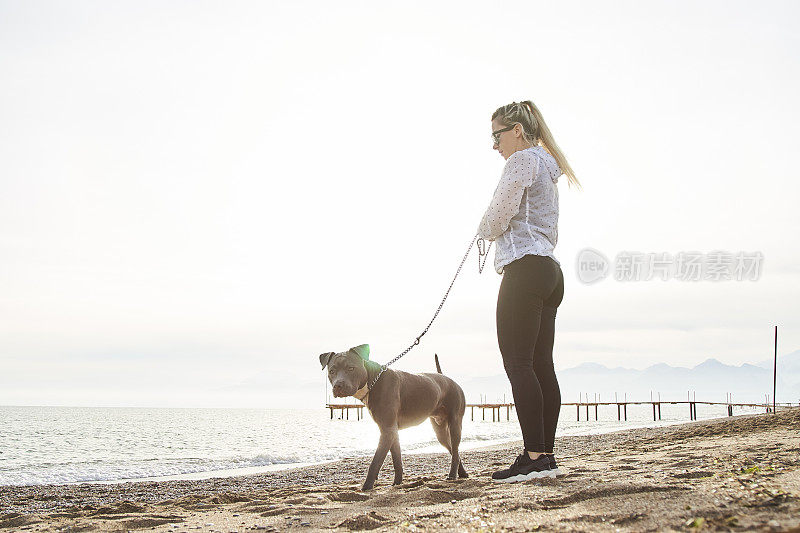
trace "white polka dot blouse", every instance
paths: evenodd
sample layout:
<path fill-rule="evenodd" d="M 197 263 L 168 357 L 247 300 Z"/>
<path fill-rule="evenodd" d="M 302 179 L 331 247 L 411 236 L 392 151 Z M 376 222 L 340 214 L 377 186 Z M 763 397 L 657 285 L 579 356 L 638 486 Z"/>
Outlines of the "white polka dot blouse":
<path fill-rule="evenodd" d="M 562 172 L 553 156 L 540 145 L 514 152 L 507 160 L 498 186 L 478 228 L 479 237 L 495 242 L 495 270 L 501 275 L 505 265 L 528 254 L 550 256 L 560 264 L 554 255 L 558 234 L 559 199 L 557 185 L 558 179 Z"/>

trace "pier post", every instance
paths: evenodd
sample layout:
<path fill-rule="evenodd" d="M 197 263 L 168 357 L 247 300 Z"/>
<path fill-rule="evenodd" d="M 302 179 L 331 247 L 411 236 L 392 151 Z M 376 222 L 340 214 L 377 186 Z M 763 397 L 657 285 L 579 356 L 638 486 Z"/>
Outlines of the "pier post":
<path fill-rule="evenodd" d="M 621 419 L 621 407 L 619 403 L 617 403 L 618 419 L 619 422 Z"/>
<path fill-rule="evenodd" d="M 578 423 L 580 420 L 580 404 L 576 404 L 577 418 Z"/>
<path fill-rule="evenodd" d="M 656 405 L 654 401 L 652 404 L 653 412 L 653 416 L 655 422 L 656 420 Z"/>
<path fill-rule="evenodd" d="M 774 328 L 774 332 L 775 337 L 774 342 L 774 356 L 773 379 L 773 399 L 772 412 L 775 413 L 776 403 L 776 382 L 777 360 L 777 352 L 778 332 L 778 328 L 777 324 Z"/>
<path fill-rule="evenodd" d="M 474 421 L 474 406 L 471 406 L 471 421 Z"/>
<path fill-rule="evenodd" d="M 595 419 L 597 422 L 598 418 L 598 404 L 596 403 L 594 407 L 595 407 Z"/>
<path fill-rule="evenodd" d="M 624 420 L 627 421 L 627 404 L 626 402 L 623 406 L 624 416 Z"/>

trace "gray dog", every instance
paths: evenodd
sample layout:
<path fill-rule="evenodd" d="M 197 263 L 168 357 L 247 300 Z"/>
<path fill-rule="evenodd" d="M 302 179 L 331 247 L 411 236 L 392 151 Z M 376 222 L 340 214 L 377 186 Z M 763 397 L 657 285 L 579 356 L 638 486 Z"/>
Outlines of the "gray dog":
<path fill-rule="evenodd" d="M 417 425 L 429 417 L 439 442 L 451 453 L 452 459 L 448 479 L 464 478 L 468 477 L 459 457 L 458 450 L 461 438 L 462 420 L 465 410 L 465 396 L 460 386 L 453 380 L 443 375 L 436 355 L 436 365 L 438 373 L 413 374 L 401 371 L 386 369 L 370 391 L 367 385 L 380 373 L 381 365 L 369 360 L 369 346 L 364 344 L 341 353 L 329 352 L 319 355 L 322 368 L 328 367 L 328 376 L 335 397 L 354 396 L 366 405 L 373 419 L 380 428 L 381 435 L 362 490 L 371 490 L 388 451 L 391 451 L 395 475 L 394 485 L 402 483 L 403 472 L 398 430 Z"/>

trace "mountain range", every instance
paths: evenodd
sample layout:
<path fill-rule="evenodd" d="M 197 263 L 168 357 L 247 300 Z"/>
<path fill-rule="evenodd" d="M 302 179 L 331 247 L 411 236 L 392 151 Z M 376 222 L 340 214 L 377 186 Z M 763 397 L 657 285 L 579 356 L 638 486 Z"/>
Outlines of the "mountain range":
<path fill-rule="evenodd" d="M 671 366 L 665 363 L 656 364 L 641 370 L 620 367 L 610 368 L 598 363 L 587 363 L 557 372 L 563 403 L 586 400 L 586 393 L 590 401 L 594 401 L 596 396 L 602 401 L 614 400 L 616 393 L 620 400 L 626 396 L 629 401 L 644 401 L 660 396 L 661 400 L 686 400 L 689 393 L 697 401 L 726 401 L 727 394 L 731 393 L 733 402 L 764 402 L 767 394 L 772 402 L 773 380 L 773 362 L 769 360 L 754 364 L 729 365 L 712 358 L 691 368 Z M 800 403 L 800 350 L 778 357 L 776 397 L 778 402 Z M 489 402 L 505 399 L 512 402 L 510 386 L 506 375 L 496 375 L 465 380 L 461 382 L 469 403 L 478 402 L 482 398 Z"/>

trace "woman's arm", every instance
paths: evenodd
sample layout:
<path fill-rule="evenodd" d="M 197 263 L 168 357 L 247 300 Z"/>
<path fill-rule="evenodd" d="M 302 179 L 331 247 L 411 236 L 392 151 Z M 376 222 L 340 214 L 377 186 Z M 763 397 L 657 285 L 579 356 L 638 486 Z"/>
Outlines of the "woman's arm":
<path fill-rule="evenodd" d="M 519 150 L 510 156 L 507 161 L 497 188 L 478 228 L 478 237 L 493 241 L 505 232 L 509 225 L 512 218 L 518 212 L 524 189 L 532 184 L 538 173 L 539 158 L 529 150 Z"/>

